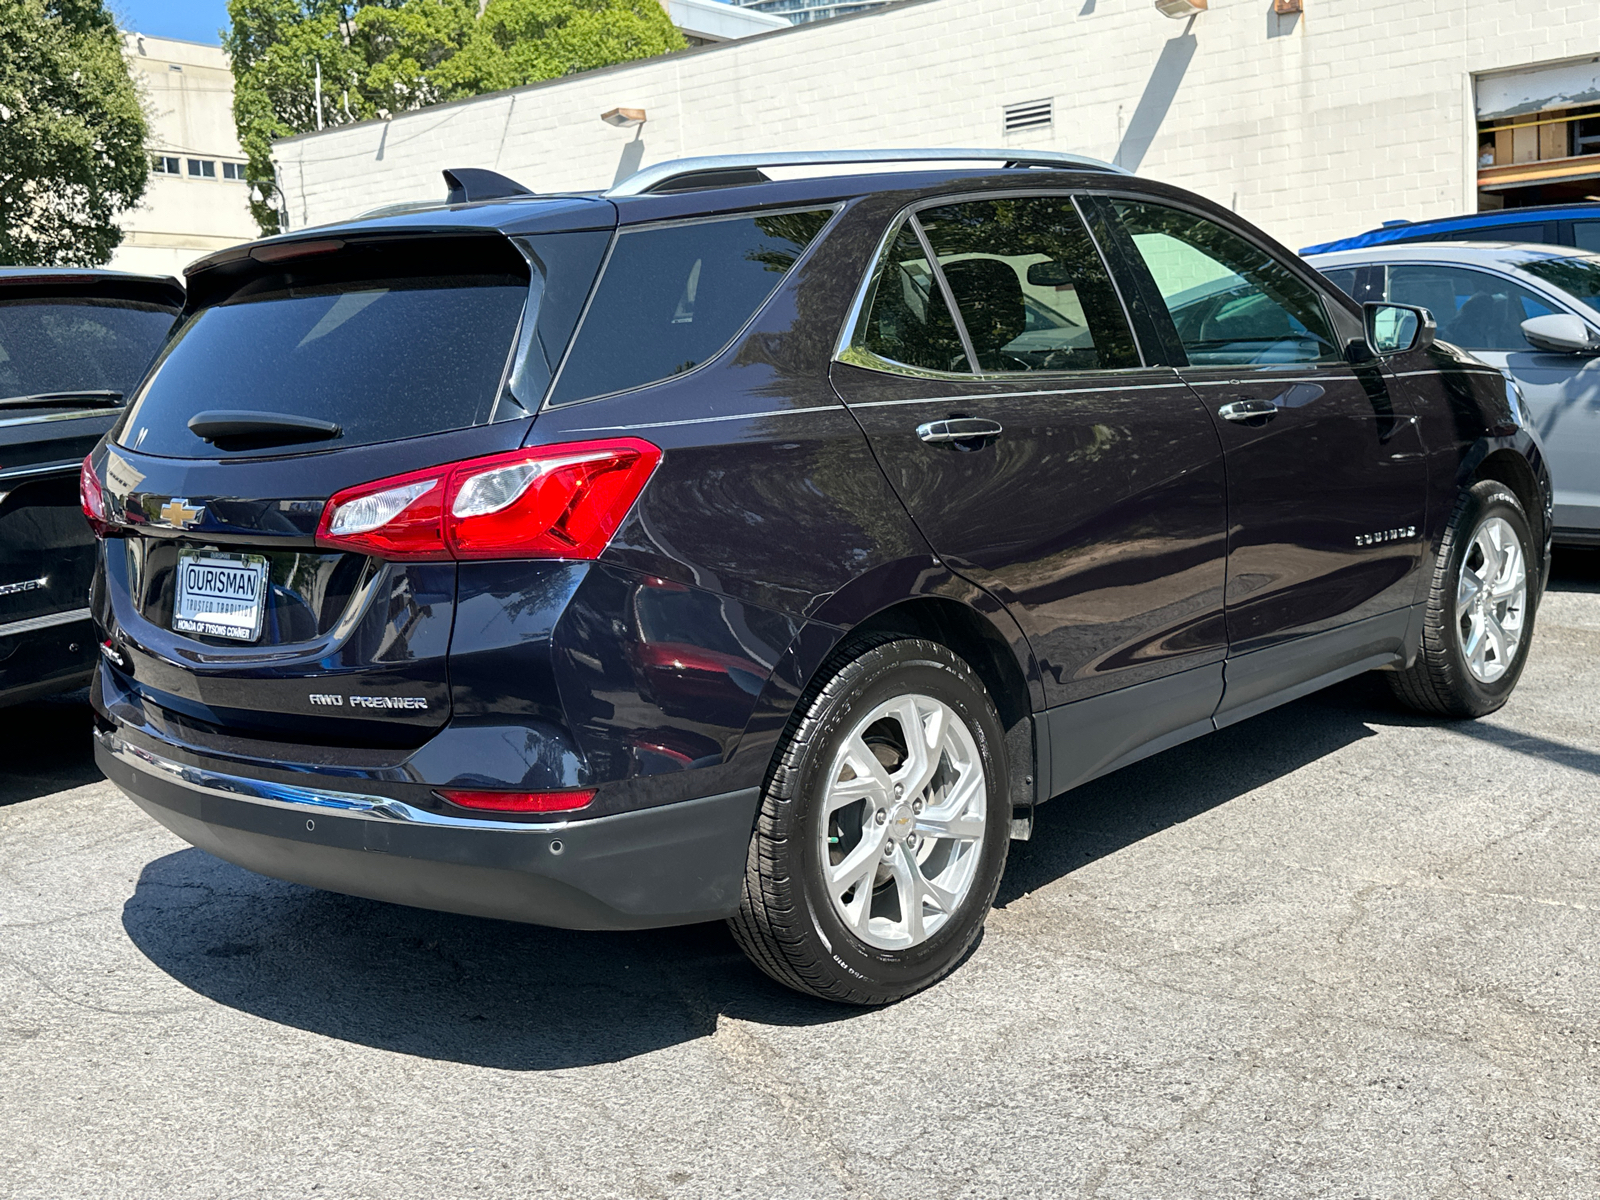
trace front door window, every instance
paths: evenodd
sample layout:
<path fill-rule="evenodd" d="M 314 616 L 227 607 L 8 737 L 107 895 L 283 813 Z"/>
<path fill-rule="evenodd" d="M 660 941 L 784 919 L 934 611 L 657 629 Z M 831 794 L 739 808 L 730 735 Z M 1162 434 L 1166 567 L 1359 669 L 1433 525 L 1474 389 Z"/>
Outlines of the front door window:
<path fill-rule="evenodd" d="M 1190 365 L 1221 366 L 1338 362 L 1341 358 L 1320 298 L 1310 286 L 1257 246 L 1212 221 L 1178 209 L 1116 199 L 1114 209 L 1149 272 L 1169 312 Z"/>

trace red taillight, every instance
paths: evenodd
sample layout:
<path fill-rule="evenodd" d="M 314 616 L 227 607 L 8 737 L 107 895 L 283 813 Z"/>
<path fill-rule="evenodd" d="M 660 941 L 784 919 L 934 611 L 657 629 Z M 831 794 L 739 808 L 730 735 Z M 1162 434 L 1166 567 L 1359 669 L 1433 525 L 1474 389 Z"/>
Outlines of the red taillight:
<path fill-rule="evenodd" d="M 470 790 L 441 790 L 437 793 L 452 803 L 464 808 L 513 813 L 546 813 L 575 811 L 585 807 L 593 800 L 594 790 L 539 792 L 532 793 Z"/>
<path fill-rule="evenodd" d="M 103 537 L 111 524 L 107 517 L 103 488 L 91 463 L 92 454 L 84 458 L 80 471 L 80 504 L 83 512 L 96 537 Z"/>
<path fill-rule="evenodd" d="M 627 438 L 529 448 L 391 477 L 343 490 L 332 497 L 324 509 L 317 536 L 318 544 L 392 559 L 431 560 L 535 557 L 593 559 L 602 552 L 638 497 L 662 455 L 658 447 L 639 439 Z"/>

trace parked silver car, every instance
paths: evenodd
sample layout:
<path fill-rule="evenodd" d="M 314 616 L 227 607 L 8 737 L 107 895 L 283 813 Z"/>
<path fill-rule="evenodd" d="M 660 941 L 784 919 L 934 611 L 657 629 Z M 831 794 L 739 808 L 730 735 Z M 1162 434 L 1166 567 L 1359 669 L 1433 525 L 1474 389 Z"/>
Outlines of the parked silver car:
<path fill-rule="evenodd" d="M 1557 543 L 1600 545 L 1600 255 L 1561 246 L 1499 243 L 1400 244 L 1310 256 L 1307 260 L 1357 301 L 1387 301 L 1425 307 L 1436 317 L 1438 340 L 1452 343 L 1501 370 L 1520 386 L 1529 418 L 1546 450 L 1555 491 L 1554 537 Z"/>

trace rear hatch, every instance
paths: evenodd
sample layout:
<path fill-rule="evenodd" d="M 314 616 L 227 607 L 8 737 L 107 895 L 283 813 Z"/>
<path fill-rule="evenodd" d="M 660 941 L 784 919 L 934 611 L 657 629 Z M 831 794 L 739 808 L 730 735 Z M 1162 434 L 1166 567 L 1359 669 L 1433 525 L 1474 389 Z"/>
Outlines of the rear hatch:
<path fill-rule="evenodd" d="M 210 733 L 342 746 L 418 745 L 450 717 L 447 654 L 457 597 L 454 561 L 391 561 L 318 543 L 318 527 L 330 496 L 371 481 L 519 447 L 610 239 L 605 229 L 510 237 L 491 230 L 370 231 L 266 244 L 211 260 L 190 277 L 191 307 L 156 367 L 93 463 L 109 528 L 98 616 L 110 634 L 109 658 L 127 689 L 177 723 Z"/>
<path fill-rule="evenodd" d="M 123 396 L 134 389 L 161 347 L 183 303 L 183 291 L 174 280 L 90 271 L 0 271 L 0 691 L 39 682 L 70 667 L 81 672 L 81 661 L 16 653 L 43 631 L 84 620 L 94 557 L 94 541 L 78 503 L 78 472 L 83 458 L 120 414 Z"/>

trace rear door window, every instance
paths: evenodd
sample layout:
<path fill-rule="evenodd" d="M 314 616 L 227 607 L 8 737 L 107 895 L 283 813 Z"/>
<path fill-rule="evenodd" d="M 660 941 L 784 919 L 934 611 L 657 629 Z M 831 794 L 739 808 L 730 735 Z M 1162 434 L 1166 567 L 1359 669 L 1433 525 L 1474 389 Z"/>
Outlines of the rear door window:
<path fill-rule="evenodd" d="M 1507 279 L 1484 271 L 1447 265 L 1414 264 L 1389 267 L 1388 301 L 1427 308 L 1436 320 L 1438 339 L 1469 350 L 1525 350 L 1530 347 L 1520 328 L 1522 320 L 1552 313 L 1555 309 L 1531 291 Z"/>
<path fill-rule="evenodd" d="M 0 303 L 0 400 L 56 392 L 106 391 L 127 394 L 138 384 L 174 323 L 176 312 L 166 307 L 122 301 L 28 299 Z"/>
<path fill-rule="evenodd" d="M 1573 222 L 1573 244 L 1579 248 L 1593 252 L 1600 252 L 1600 220 L 1582 220 Z"/>
<path fill-rule="evenodd" d="M 200 440 L 185 424 L 196 412 L 233 409 L 335 421 L 343 430 L 338 438 L 307 443 L 317 449 L 365 444 L 460 428 L 488 420 L 497 400 L 530 288 L 524 257 L 500 238 L 492 246 L 420 248 L 341 264 L 337 257 L 260 278 L 233 297 L 192 314 L 180 328 L 122 425 L 120 444 L 155 455 L 208 458 L 285 453 L 283 445 L 227 450 Z M 385 266 L 390 271 L 433 267 L 438 273 L 378 274 Z"/>
<path fill-rule="evenodd" d="M 637 387 L 684 373 L 718 355 L 773 293 L 781 280 L 833 215 L 832 209 L 727 217 L 620 231 L 551 395 L 551 404 L 568 403 Z"/>
<path fill-rule="evenodd" d="M 967 372 L 970 368 L 947 302 L 911 219 L 907 221 L 894 239 L 874 281 L 867 309 L 867 316 L 859 336 L 862 347 L 879 358 L 921 370 L 944 372 Z"/>
<path fill-rule="evenodd" d="M 917 216 L 935 253 L 967 331 L 981 372 L 1025 372 L 1132 368 L 1142 365 L 1124 312 L 1100 257 L 1069 196 L 1039 196 L 968 202 L 921 212 Z"/>

